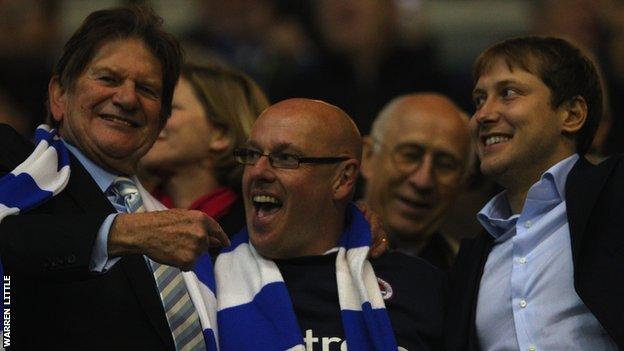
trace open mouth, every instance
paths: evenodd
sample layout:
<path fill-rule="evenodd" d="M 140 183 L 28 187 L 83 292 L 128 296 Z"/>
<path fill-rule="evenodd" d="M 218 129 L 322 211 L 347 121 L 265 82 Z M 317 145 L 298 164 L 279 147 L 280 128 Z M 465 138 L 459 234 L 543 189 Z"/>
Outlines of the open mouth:
<path fill-rule="evenodd" d="M 263 217 L 271 215 L 275 213 L 281 209 L 283 205 L 280 199 L 270 195 L 254 195 L 252 198 L 252 203 L 255 209 L 259 216 L 259 217 Z"/>
<path fill-rule="evenodd" d="M 100 118 L 104 119 L 104 120 L 108 121 L 125 125 L 129 127 L 135 128 L 140 126 L 141 125 L 137 122 L 130 119 L 119 116 L 108 114 L 100 114 Z"/>
<path fill-rule="evenodd" d="M 493 135 L 482 138 L 485 146 L 495 145 L 496 144 L 503 143 L 508 141 L 513 137 L 508 136 L 498 135 Z"/>

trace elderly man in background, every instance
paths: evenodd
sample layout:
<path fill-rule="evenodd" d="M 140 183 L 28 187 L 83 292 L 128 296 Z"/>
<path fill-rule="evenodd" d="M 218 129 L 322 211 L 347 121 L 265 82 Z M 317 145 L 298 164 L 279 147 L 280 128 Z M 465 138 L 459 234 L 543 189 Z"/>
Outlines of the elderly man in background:
<path fill-rule="evenodd" d="M 421 260 L 398 253 L 388 253 L 369 262 L 367 258 L 371 237 L 368 223 L 359 211 L 350 203 L 360 166 L 361 140 L 358 130 L 348 115 L 338 108 L 320 101 L 301 99 L 289 99 L 268 107 L 254 124 L 247 145 L 235 152 L 237 159 L 244 164 L 243 191 L 248 229 L 232 239 L 233 245 L 218 256 L 215 265 L 220 350 L 280 350 L 306 346 L 306 350 L 342 350 L 346 348 L 357 350 L 429 350 L 439 341 L 446 284 L 443 274 Z"/>
<path fill-rule="evenodd" d="M 455 252 L 439 228 L 447 210 L 460 191 L 467 174 L 472 156 L 467 116 L 449 99 L 441 95 L 430 93 L 418 93 L 397 97 L 384 107 L 374 123 L 371 135 L 364 138 L 362 174 L 366 181 L 365 201 L 381 218 L 389 237 L 391 248 L 409 255 L 419 256 L 443 270 L 449 269 L 454 259 Z"/>

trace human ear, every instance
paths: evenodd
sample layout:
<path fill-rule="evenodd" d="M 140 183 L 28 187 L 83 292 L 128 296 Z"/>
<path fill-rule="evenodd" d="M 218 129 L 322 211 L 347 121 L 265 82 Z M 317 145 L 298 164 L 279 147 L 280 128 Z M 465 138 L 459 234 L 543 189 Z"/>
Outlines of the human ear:
<path fill-rule="evenodd" d="M 338 176 L 334 181 L 334 198 L 337 200 L 343 199 L 346 197 L 351 195 L 352 191 L 355 186 L 360 167 L 359 162 L 355 159 L 350 159 L 345 161 L 344 161 L 339 172 Z"/>
<path fill-rule="evenodd" d="M 563 107 L 565 112 L 564 117 L 562 123 L 562 132 L 569 134 L 575 134 L 579 132 L 583 126 L 587 118 L 588 110 L 587 104 L 584 98 L 580 96 L 576 96 L 569 101 L 565 103 Z"/>
<path fill-rule="evenodd" d="M 374 143 L 373 139 L 369 136 L 365 136 L 363 139 L 362 158 L 361 172 L 363 177 L 367 180 L 372 176 L 372 168 L 373 170 L 372 160 L 374 153 Z"/>
<path fill-rule="evenodd" d="M 48 86 L 49 106 L 50 112 L 54 121 L 60 123 L 64 117 L 67 101 L 67 93 L 66 88 L 62 87 L 58 76 L 53 76 L 50 81 Z"/>
<path fill-rule="evenodd" d="M 231 139 L 230 137 L 223 128 L 215 128 L 211 134 L 209 142 L 209 147 L 211 151 L 216 152 L 221 152 L 225 150 L 229 147 L 231 143 Z"/>

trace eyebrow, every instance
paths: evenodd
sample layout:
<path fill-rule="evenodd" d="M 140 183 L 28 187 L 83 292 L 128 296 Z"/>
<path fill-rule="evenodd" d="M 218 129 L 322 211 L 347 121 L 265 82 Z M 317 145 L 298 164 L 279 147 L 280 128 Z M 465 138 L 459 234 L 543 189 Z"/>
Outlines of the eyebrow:
<path fill-rule="evenodd" d="M 88 70 L 93 74 L 108 73 L 117 76 L 123 76 L 123 74 L 117 70 L 113 68 L 105 66 L 93 66 Z M 157 90 L 160 93 L 162 89 L 162 84 L 158 83 L 158 79 L 146 78 L 136 79 L 136 83 L 142 85 L 146 85 Z"/>
<path fill-rule="evenodd" d="M 499 88 L 508 85 L 512 84 L 519 85 L 523 87 L 527 85 L 515 79 L 506 79 L 504 80 L 498 81 L 494 83 L 495 88 Z M 481 88 L 475 87 L 475 88 L 472 93 L 473 96 L 477 94 L 480 94 L 485 93 L 486 90 Z"/>
<path fill-rule="evenodd" d="M 293 144 L 289 142 L 281 142 L 276 145 L 273 149 L 268 152 L 273 153 L 279 153 L 284 151 L 287 150 L 291 152 L 299 154 L 303 154 L 303 153 L 300 149 L 295 146 L 291 145 Z M 248 140 L 245 144 L 246 146 L 251 147 L 258 149 L 263 149 L 258 143 L 252 140 Z"/>
<path fill-rule="evenodd" d="M 394 145 L 397 147 L 402 147 L 404 146 L 416 148 L 426 148 L 426 145 L 423 144 L 415 141 L 402 141 L 404 142 L 399 142 Z"/>
<path fill-rule="evenodd" d="M 438 157 L 440 156 L 449 157 L 456 161 L 459 161 L 459 157 L 454 154 L 451 150 L 440 148 L 432 148 L 431 146 L 411 141 L 409 142 L 402 142 L 395 144 L 398 146 L 405 146 L 416 149 L 416 148 L 425 150 L 432 153 L 434 156 Z"/>

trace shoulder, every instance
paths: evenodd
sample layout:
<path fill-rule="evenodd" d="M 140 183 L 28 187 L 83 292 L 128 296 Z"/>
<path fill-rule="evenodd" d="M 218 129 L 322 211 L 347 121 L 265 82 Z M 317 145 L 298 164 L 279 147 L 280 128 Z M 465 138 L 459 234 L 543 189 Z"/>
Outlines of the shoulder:
<path fill-rule="evenodd" d="M 423 295 L 436 294 L 446 290 L 447 286 L 447 278 L 445 273 L 421 258 L 409 256 L 399 252 L 389 252 L 376 259 L 371 261 L 377 276 L 383 280 L 392 281 L 411 291 L 415 294 Z"/>
<path fill-rule="evenodd" d="M 574 208 L 577 202 L 582 208 L 586 202 L 594 203 L 591 200 L 596 198 L 600 194 L 606 198 L 620 198 L 624 187 L 624 155 L 616 155 L 610 157 L 597 165 L 592 164 L 583 158 L 579 159 L 570 172 L 566 182 L 566 200 L 573 202 L 570 206 Z M 604 192 L 607 188 L 611 190 L 610 192 Z"/>
<path fill-rule="evenodd" d="M 593 164 L 591 163 L 583 157 L 579 159 L 571 170 L 568 176 L 568 182 L 578 182 L 592 180 L 596 178 L 603 178 L 613 174 L 621 175 L 624 171 L 624 154 L 610 156 L 610 157 L 597 164 Z"/>
<path fill-rule="evenodd" d="M 22 162 L 32 151 L 34 147 L 33 143 L 26 139 L 18 133 L 13 128 L 8 125 L 0 123 L 0 172 L 4 173 L 10 171 Z"/>
<path fill-rule="evenodd" d="M 390 252 L 372 262 L 391 322 L 399 344 L 410 349 L 414 348 L 425 343 L 435 345 L 441 337 L 448 293 L 448 285 L 445 273 L 420 258 L 412 257 L 396 252 Z"/>

